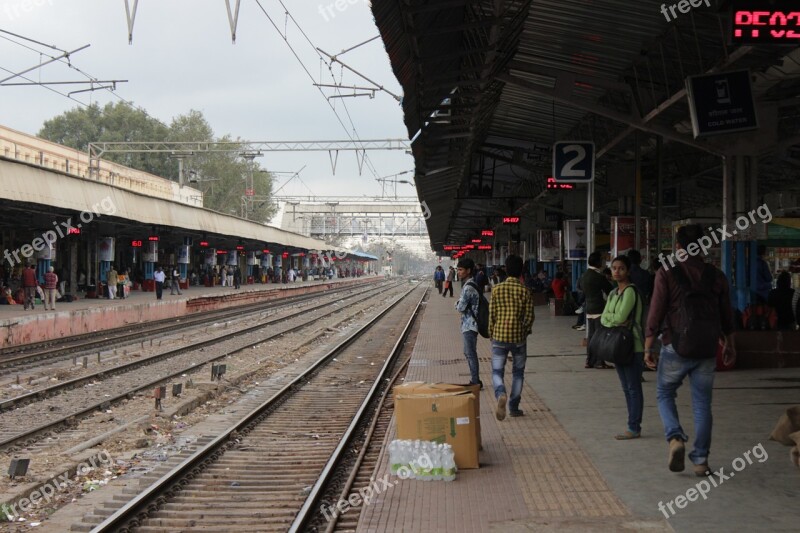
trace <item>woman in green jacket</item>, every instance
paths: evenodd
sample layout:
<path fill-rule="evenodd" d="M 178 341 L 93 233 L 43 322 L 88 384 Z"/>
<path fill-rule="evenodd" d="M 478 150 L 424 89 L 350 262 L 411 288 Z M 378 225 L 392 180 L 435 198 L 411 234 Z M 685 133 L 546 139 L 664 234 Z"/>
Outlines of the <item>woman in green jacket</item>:
<path fill-rule="evenodd" d="M 630 280 L 631 261 L 627 256 L 618 256 L 612 261 L 611 270 L 613 278 L 617 283 L 617 288 L 611 292 L 601 317 L 601 324 L 606 327 L 629 326 L 633 332 L 634 340 L 634 354 L 633 363 L 626 365 L 616 364 L 616 368 L 626 400 L 628 415 L 628 428 L 624 433 L 614 436 L 618 440 L 636 439 L 640 437 L 643 408 L 643 394 L 641 381 L 644 364 L 643 356 L 642 317 L 643 303 L 635 287 Z"/>

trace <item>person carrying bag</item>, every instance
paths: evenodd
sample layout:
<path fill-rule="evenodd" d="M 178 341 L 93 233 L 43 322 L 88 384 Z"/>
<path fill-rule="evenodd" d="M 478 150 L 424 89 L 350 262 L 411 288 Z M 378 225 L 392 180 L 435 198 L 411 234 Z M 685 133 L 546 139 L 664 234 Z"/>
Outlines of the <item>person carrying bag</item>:
<path fill-rule="evenodd" d="M 628 413 L 628 428 L 624 433 L 614 436 L 618 441 L 640 438 L 643 409 L 642 373 L 644 366 L 644 354 L 643 337 L 641 324 L 642 320 L 643 304 L 636 287 L 631 283 L 629 274 L 632 262 L 625 256 L 619 256 L 612 261 L 612 276 L 618 284 L 617 289 L 611 292 L 601 317 L 601 328 L 592 337 L 589 348 L 594 357 L 614 363 L 625 395 Z"/>

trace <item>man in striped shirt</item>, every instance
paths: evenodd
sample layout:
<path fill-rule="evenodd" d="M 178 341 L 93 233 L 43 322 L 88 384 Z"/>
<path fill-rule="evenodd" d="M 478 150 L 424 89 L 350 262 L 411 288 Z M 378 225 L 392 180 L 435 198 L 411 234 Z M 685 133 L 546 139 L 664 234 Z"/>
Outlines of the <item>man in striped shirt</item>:
<path fill-rule="evenodd" d="M 496 417 L 499 421 L 505 418 L 507 400 L 511 417 L 522 416 L 523 412 L 519 408 L 527 356 L 527 337 L 531 332 L 532 325 L 535 319 L 532 300 L 529 291 L 519 280 L 523 267 L 522 257 L 511 255 L 506 260 L 507 279 L 493 288 L 490 306 L 489 331 L 492 343 L 492 372 L 493 384 L 497 400 Z M 506 358 L 510 352 L 513 360 L 511 393 L 509 401 L 504 382 L 504 373 Z"/>

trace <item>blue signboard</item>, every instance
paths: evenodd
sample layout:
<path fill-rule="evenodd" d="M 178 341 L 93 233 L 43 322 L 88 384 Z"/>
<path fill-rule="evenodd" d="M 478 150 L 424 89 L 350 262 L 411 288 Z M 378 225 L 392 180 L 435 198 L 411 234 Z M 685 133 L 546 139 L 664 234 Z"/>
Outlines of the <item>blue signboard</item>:
<path fill-rule="evenodd" d="M 593 142 L 587 141 L 559 141 L 553 145 L 553 176 L 557 182 L 570 182 L 587 183 L 594 181 L 595 165 L 595 147 Z"/>

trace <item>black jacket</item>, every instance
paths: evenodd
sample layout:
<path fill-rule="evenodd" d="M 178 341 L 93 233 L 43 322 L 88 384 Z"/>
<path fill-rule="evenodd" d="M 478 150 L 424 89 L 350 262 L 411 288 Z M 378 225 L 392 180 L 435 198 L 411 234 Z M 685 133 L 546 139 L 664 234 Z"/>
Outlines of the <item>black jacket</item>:
<path fill-rule="evenodd" d="M 585 297 L 584 309 L 587 314 L 601 314 L 605 307 L 605 302 L 603 294 L 609 294 L 613 287 L 604 274 L 598 272 L 590 268 L 581 276 L 579 283 L 581 289 L 584 293 Z"/>

